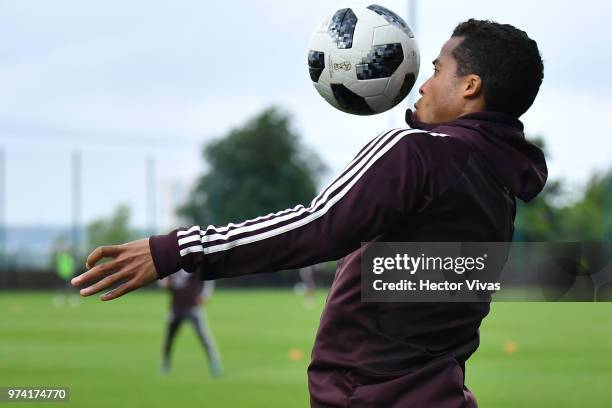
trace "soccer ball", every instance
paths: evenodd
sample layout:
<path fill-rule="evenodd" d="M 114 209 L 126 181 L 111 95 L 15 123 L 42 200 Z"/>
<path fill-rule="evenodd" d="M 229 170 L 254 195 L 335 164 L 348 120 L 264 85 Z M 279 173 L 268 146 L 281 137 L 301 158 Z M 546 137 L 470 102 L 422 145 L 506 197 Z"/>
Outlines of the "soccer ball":
<path fill-rule="evenodd" d="M 402 18 L 390 10 L 378 5 L 369 5 L 338 9 L 329 15 L 313 33 L 310 43 L 308 57 L 309 74 L 314 86 L 321 96 L 334 107 L 347 113 L 361 115 L 371 115 L 386 111 L 394 107 L 406 97 L 414 85 L 419 72 L 420 56 L 417 43 L 412 31 Z"/>

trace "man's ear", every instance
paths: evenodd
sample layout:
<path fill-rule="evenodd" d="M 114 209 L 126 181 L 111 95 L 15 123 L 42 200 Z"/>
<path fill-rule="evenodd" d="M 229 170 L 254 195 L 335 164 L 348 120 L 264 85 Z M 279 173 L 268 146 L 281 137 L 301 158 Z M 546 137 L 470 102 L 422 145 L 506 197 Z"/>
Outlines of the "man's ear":
<path fill-rule="evenodd" d="M 463 83 L 464 91 L 463 96 L 467 98 L 476 98 L 481 96 L 483 89 L 482 84 L 482 80 L 480 76 L 474 74 L 470 74 L 464 77 Z"/>

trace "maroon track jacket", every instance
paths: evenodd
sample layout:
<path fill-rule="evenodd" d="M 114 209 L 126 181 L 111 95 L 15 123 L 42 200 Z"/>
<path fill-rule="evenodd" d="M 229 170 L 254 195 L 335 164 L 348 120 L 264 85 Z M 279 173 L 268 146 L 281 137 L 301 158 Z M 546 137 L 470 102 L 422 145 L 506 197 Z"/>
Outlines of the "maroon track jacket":
<path fill-rule="evenodd" d="M 485 112 L 470 114 L 448 123 L 431 126 L 414 123 L 409 110 L 407 120 L 411 128 L 388 130 L 370 141 L 335 179 L 307 207 L 301 206 L 238 223 L 219 226 L 193 226 L 150 238 L 150 246 L 157 273 L 163 277 L 181 269 L 198 273 L 203 280 L 303 267 L 329 260 L 340 259 L 319 327 L 308 372 L 312 406 L 357 407 L 476 407 L 476 401 L 464 384 L 465 362 L 479 345 L 479 325 L 489 311 L 489 303 L 362 303 L 360 299 L 361 242 L 410 242 L 512 241 L 516 197 L 528 202 L 541 191 L 547 178 L 546 162 L 542 150 L 525 140 L 522 122 L 499 113 Z"/>

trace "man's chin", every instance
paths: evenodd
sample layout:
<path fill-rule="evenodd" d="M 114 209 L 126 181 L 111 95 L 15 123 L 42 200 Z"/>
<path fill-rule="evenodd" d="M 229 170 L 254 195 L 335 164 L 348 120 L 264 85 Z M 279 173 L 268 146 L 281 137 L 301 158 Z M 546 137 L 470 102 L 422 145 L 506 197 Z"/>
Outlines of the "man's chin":
<path fill-rule="evenodd" d="M 434 125 L 422 120 L 422 114 L 418 114 L 416 108 L 415 110 L 407 109 L 405 117 L 406 123 L 412 128 L 429 129 L 433 127 Z"/>
<path fill-rule="evenodd" d="M 413 113 L 412 114 L 412 118 L 414 122 L 424 124 L 432 124 L 432 122 L 427 120 L 427 118 L 422 116 L 424 115 L 421 112 L 420 114 L 418 109 L 414 109 Z"/>

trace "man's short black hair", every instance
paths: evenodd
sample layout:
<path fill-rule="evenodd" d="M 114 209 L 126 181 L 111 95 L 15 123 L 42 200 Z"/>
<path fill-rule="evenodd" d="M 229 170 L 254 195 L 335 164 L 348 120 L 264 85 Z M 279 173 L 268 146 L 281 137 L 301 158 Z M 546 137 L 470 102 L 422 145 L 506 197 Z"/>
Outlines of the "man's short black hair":
<path fill-rule="evenodd" d="M 486 110 L 506 113 L 518 118 L 529 109 L 533 103 L 538 92 L 544 76 L 542 59 L 536 42 L 530 38 L 525 32 L 511 25 L 497 23 L 492 21 L 471 19 L 458 25 L 451 36 L 464 38 L 452 53 L 458 65 L 457 75 L 461 76 L 472 74 L 480 76 L 483 86 Z"/>

